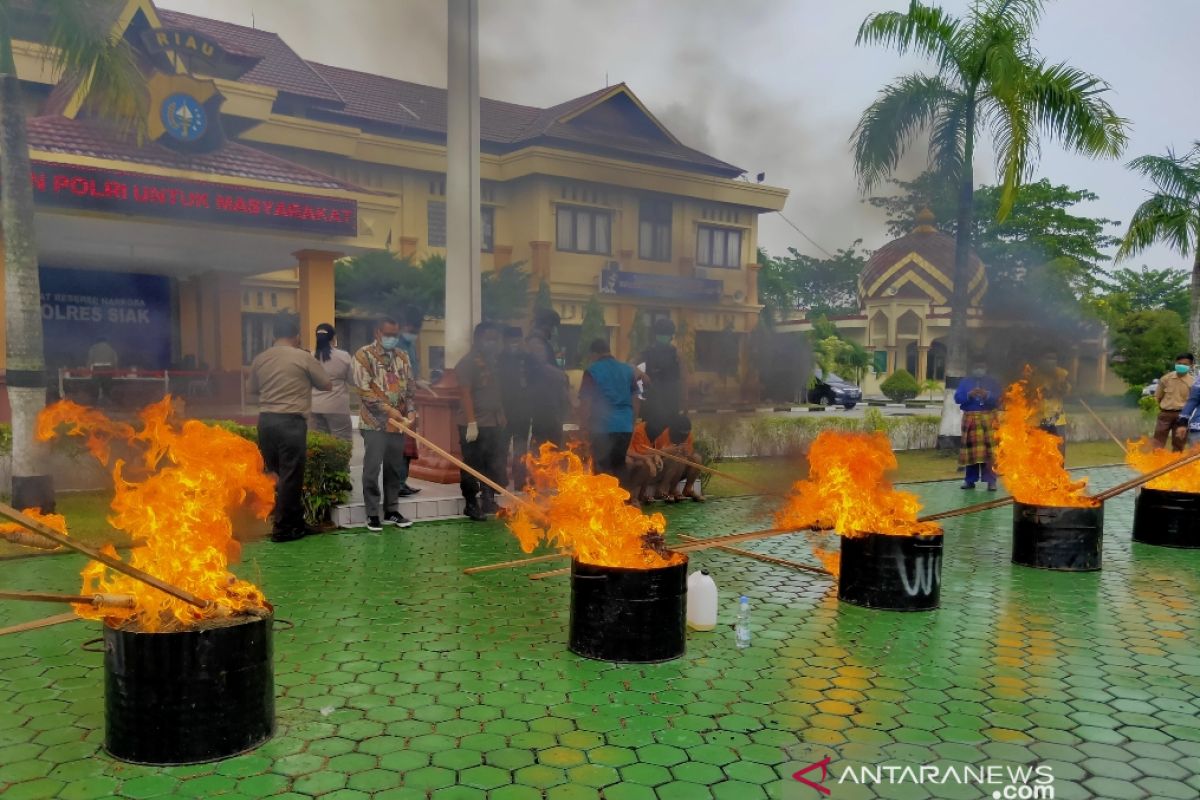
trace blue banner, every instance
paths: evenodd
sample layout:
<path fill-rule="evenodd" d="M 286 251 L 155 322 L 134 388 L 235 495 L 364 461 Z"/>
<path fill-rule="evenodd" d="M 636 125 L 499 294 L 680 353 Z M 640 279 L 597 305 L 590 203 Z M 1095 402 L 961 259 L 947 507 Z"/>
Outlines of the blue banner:
<path fill-rule="evenodd" d="M 103 336 L 116 351 L 122 368 L 166 369 L 169 365 L 171 354 L 172 322 L 170 281 L 167 276 L 43 267 L 39 270 L 41 292 L 45 359 L 48 367 L 86 367 L 89 348 Z"/>
<path fill-rule="evenodd" d="M 694 278 L 624 271 L 610 266 L 602 271 L 599 282 L 599 290 L 601 294 L 668 299 L 682 301 L 720 303 L 724 283 L 719 280 Z"/>

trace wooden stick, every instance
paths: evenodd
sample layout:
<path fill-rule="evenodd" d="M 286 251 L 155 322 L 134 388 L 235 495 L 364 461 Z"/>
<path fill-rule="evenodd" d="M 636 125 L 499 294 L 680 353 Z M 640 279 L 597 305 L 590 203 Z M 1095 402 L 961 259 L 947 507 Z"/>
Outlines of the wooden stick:
<path fill-rule="evenodd" d="M 951 518 L 1002 507 L 1012 504 L 1015 500 L 1010 496 L 984 502 L 919 517 L 918 522 L 928 522 Z"/>
<path fill-rule="evenodd" d="M 61 548 L 58 545 L 48 542 L 41 537 L 23 530 L 18 531 L 10 531 L 0 532 L 0 538 L 1 538 L 13 544 L 20 546 L 44 550 L 57 550 Z"/>
<path fill-rule="evenodd" d="M 6 504 L 0 503 L 0 517 L 16 523 L 48 539 L 82 554 L 111 568 L 198 608 L 207 608 L 209 603 L 193 594 L 166 582 L 140 569 L 104 554 L 78 542 L 17 510 Z"/>
<path fill-rule="evenodd" d="M 1098 502 L 1103 502 L 1115 496 L 1131 489 L 1139 487 L 1173 471 L 1194 462 L 1200 459 L 1200 451 L 1176 460 L 1165 466 L 1110 488 L 1093 496 Z"/>
<path fill-rule="evenodd" d="M 812 565 L 808 565 L 779 557 L 740 548 L 724 545 L 719 545 L 716 549 L 733 554 L 751 558 L 766 563 L 827 576 L 832 576 L 831 572 Z M 687 542 L 699 542 L 703 540 L 681 534 L 680 538 Z"/>
<path fill-rule="evenodd" d="M 496 570 L 522 566 L 529 564 L 540 563 L 569 557 L 568 553 L 553 553 L 543 555 L 503 562 L 467 568 L 463 570 L 464 574 L 471 575 Z"/>
<path fill-rule="evenodd" d="M 475 478 L 495 491 L 519 504 L 528 506 L 532 509 L 536 509 L 536 506 L 525 499 L 515 494 L 465 463 L 414 430 L 409 425 L 390 418 L 387 424 L 391 428 L 409 435 Z"/>
<path fill-rule="evenodd" d="M 646 447 L 647 451 L 679 463 L 707 472 L 712 475 L 746 487 L 758 494 L 767 495 L 779 494 L 764 491 L 759 487 L 745 480 L 679 456 L 654 447 Z"/>
<path fill-rule="evenodd" d="M 1090 406 L 1084 399 L 1078 398 L 1079 403 L 1085 408 L 1102 429 L 1121 449 L 1124 453 L 1128 453 L 1127 448 L 1109 428 L 1100 417 Z"/>
<path fill-rule="evenodd" d="M 19 624 L 3 628 L 0 628 L 0 636 L 52 626 L 73 621 L 80 620 L 79 616 L 73 613 L 64 613 Z"/>
<path fill-rule="evenodd" d="M 99 593 L 91 595 L 74 595 L 54 593 L 4 590 L 0 592 L 0 600 L 14 600 L 36 602 L 56 602 L 89 605 L 99 608 L 134 608 L 136 604 L 134 597 L 126 594 Z"/>

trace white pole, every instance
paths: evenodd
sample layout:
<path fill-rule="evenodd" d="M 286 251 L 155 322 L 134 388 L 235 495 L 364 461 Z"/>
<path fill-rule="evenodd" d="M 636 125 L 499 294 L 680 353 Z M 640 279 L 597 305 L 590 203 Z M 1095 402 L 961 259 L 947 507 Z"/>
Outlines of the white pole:
<path fill-rule="evenodd" d="M 451 367 L 470 350 L 472 327 L 481 319 L 480 272 L 481 229 L 479 160 L 480 156 L 478 38 L 478 0 L 448 0 L 448 86 L 446 215 L 447 261 L 446 269 L 445 330 L 446 365 Z"/>

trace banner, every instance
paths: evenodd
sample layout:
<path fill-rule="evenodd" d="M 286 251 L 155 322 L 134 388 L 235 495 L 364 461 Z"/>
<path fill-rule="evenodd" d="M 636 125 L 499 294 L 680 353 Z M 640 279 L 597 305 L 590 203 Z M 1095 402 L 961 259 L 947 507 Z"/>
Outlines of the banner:
<path fill-rule="evenodd" d="M 39 269 L 45 357 L 47 367 L 86 367 L 88 349 L 103 336 L 118 353 L 120 368 L 166 369 L 169 365 L 171 354 L 172 322 L 170 280 L 167 276 L 43 267 Z"/>
<path fill-rule="evenodd" d="M 603 294 L 665 299 L 688 302 L 720 303 L 724 283 L 719 280 L 692 278 L 625 271 L 609 266 L 601 272 L 599 280 L 599 292 Z"/>

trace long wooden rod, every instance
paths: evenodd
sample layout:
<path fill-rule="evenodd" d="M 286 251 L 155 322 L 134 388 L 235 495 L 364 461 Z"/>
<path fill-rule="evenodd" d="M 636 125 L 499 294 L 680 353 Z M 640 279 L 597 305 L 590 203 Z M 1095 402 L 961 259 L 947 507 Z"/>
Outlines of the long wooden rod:
<path fill-rule="evenodd" d="M 478 480 L 498 493 L 512 500 L 518 504 L 525 505 L 532 509 L 536 509 L 535 505 L 504 487 L 500 485 L 482 473 L 474 469 L 433 442 L 415 431 L 411 426 L 393 419 L 388 421 L 388 426 L 399 432 L 406 433 Z"/>
<path fill-rule="evenodd" d="M 746 557 L 774 565 L 782 566 L 801 571 L 828 576 L 832 576 L 832 573 L 819 567 L 745 549 L 726 545 L 719 545 L 716 549 L 732 554 Z M 681 534 L 680 538 L 687 542 L 699 542 L 703 540 Z"/>
<path fill-rule="evenodd" d="M 1102 429 L 1124 453 L 1128 453 L 1127 447 L 1112 431 L 1095 411 L 1091 407 L 1084 399 L 1078 398 L 1079 403 L 1084 407 Z"/>
<path fill-rule="evenodd" d="M 98 593 L 91 595 L 75 595 L 55 593 L 6 590 L 1 590 L 0 595 L 0 600 L 12 600 L 34 602 L 52 602 L 91 605 L 100 608 L 133 608 L 137 604 L 133 595 L 121 594 Z"/>
<path fill-rule="evenodd" d="M 0 516 L 18 524 L 60 545 L 76 551 L 113 569 L 198 608 L 208 608 L 208 602 L 189 592 L 164 581 L 146 572 L 80 543 L 62 534 L 39 521 L 28 516 L 6 504 L 0 503 Z"/>
<path fill-rule="evenodd" d="M 58 545 L 47 541 L 41 537 L 24 530 L 18 531 L 0 531 L 0 538 L 19 546 L 43 550 L 60 550 Z"/>
<path fill-rule="evenodd" d="M 11 626 L 0 628 L 0 636 L 32 630 L 57 625 L 82 619 L 72 611 Z"/>
<path fill-rule="evenodd" d="M 763 489 L 748 481 L 699 463 L 654 447 L 647 447 L 646 450 L 650 452 L 676 462 L 707 472 L 712 475 L 746 487 L 758 494 L 766 495 L 779 494 L 765 491 Z"/>
<path fill-rule="evenodd" d="M 1182 467 L 1200 460 L 1200 451 L 1181 458 L 1165 466 L 1119 484 L 1094 496 L 1095 500 L 1102 502 L 1131 489 L 1137 488 Z"/>
<path fill-rule="evenodd" d="M 469 575 L 498 570 L 551 561 L 569 557 L 568 553 L 553 553 L 543 555 L 466 568 L 463 573 Z"/>

